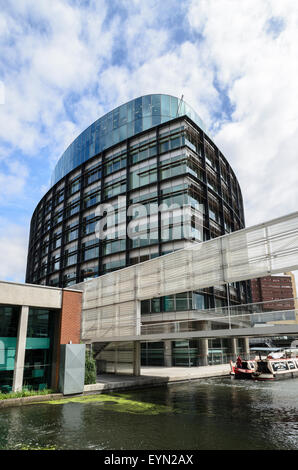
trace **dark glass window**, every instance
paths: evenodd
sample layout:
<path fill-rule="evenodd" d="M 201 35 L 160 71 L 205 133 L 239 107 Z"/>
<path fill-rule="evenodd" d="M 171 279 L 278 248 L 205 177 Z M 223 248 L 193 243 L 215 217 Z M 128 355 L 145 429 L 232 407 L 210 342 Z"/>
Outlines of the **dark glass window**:
<path fill-rule="evenodd" d="M 151 305 L 152 313 L 159 313 L 161 311 L 160 306 L 160 298 L 156 298 L 151 300 Z"/>
<path fill-rule="evenodd" d="M 142 316 L 144 314 L 148 314 L 152 313 L 150 311 L 150 300 L 143 300 L 145 301 L 141 301 L 141 312 Z"/>
<path fill-rule="evenodd" d="M 62 201 L 63 203 L 64 197 L 64 190 L 60 191 L 60 192 L 56 194 L 55 199 L 55 204 L 57 205 L 61 203 Z"/>
<path fill-rule="evenodd" d="M 95 233 L 96 225 L 97 222 L 95 221 L 88 223 L 83 227 L 83 231 L 85 235 L 93 233 Z"/>
<path fill-rule="evenodd" d="M 126 246 L 126 240 L 121 240 L 123 239 L 119 240 L 116 240 L 111 242 L 107 242 L 104 247 L 103 251 L 104 255 L 106 255 L 119 252 L 125 250 Z"/>
<path fill-rule="evenodd" d="M 73 194 L 79 190 L 80 188 L 80 180 L 76 180 L 76 181 L 70 183 L 69 193 L 72 194 Z"/>
<path fill-rule="evenodd" d="M 161 142 L 160 147 L 160 152 L 165 152 L 169 150 L 169 141 L 167 140 L 168 141 Z"/>
<path fill-rule="evenodd" d="M 87 186 L 96 181 L 100 179 L 102 174 L 101 169 L 96 169 L 98 170 L 93 170 L 92 172 L 87 175 L 86 180 L 86 184 Z"/>
<path fill-rule="evenodd" d="M 20 310 L 20 307 L 6 307 L 2 306 L 4 307 L 0 307 L 0 337 L 16 337 L 18 332 L 18 326 Z"/>
<path fill-rule="evenodd" d="M 51 286 L 58 286 L 59 284 L 59 277 L 54 278 L 50 279 L 49 284 Z"/>
<path fill-rule="evenodd" d="M 185 310 L 186 310 L 189 308 L 188 297 L 188 293 L 183 293 L 179 294 L 176 294 L 176 311 Z"/>
<path fill-rule="evenodd" d="M 76 229 L 71 231 L 70 231 L 66 233 L 65 237 L 65 241 L 66 243 L 74 240 L 78 238 L 78 229 Z"/>
<path fill-rule="evenodd" d="M 67 209 L 66 216 L 68 217 L 73 215 L 79 212 L 80 206 L 80 205 L 81 204 L 77 203 L 73 205 L 68 208 Z"/>
<path fill-rule="evenodd" d="M 99 190 L 98 192 L 97 192 L 90 196 L 87 196 L 84 200 L 84 208 L 86 208 L 91 207 L 91 206 L 100 202 L 100 199 L 101 195 Z"/>
<path fill-rule="evenodd" d="M 0 392 L 10 392 L 12 388 L 16 347 L 16 340 L 17 336 L 20 307 L 14 306 L 0 306 Z"/>
<path fill-rule="evenodd" d="M 99 256 L 99 247 L 94 247 L 87 250 L 85 250 L 84 255 L 84 260 L 87 260 L 95 258 Z"/>
<path fill-rule="evenodd" d="M 176 148 L 180 146 L 180 137 L 176 137 L 176 138 L 171 139 L 171 149 L 172 149 Z"/>
<path fill-rule="evenodd" d="M 83 279 L 86 280 L 91 279 L 98 276 L 98 265 L 94 265 L 96 266 L 89 267 L 81 270 L 81 274 Z"/>
<path fill-rule="evenodd" d="M 126 264 L 125 258 L 121 260 L 117 260 L 109 262 L 103 264 L 103 271 L 106 272 L 110 272 L 114 270 L 118 269 L 125 266 Z"/>
<path fill-rule="evenodd" d="M 77 254 L 69 256 L 68 256 L 65 261 L 65 266 L 69 266 L 77 263 Z"/>
<path fill-rule="evenodd" d="M 53 225 L 55 225 L 61 222 L 62 222 L 63 218 L 63 211 L 60 211 L 60 212 L 54 215 L 53 220 Z"/>
<path fill-rule="evenodd" d="M 160 123 L 161 105 L 161 99 L 160 95 L 152 95 L 152 113 L 153 117 L 158 117 L 159 119 L 159 123 Z M 152 124 L 154 125 L 153 121 Z"/>
<path fill-rule="evenodd" d="M 42 338 L 48 336 L 49 324 L 49 311 L 44 309 L 30 309 L 28 318 L 27 337 L 31 337 Z"/>
<path fill-rule="evenodd" d="M 171 295 L 163 297 L 164 310 L 165 312 L 174 311 L 175 309 L 175 299 L 174 295 Z"/>
<path fill-rule="evenodd" d="M 56 319 L 55 312 L 47 309 L 30 308 L 29 310 L 27 334 L 23 386 L 24 388 L 33 389 L 38 389 L 49 388 L 51 384 L 52 356 L 53 352 L 53 343 L 55 323 Z"/>

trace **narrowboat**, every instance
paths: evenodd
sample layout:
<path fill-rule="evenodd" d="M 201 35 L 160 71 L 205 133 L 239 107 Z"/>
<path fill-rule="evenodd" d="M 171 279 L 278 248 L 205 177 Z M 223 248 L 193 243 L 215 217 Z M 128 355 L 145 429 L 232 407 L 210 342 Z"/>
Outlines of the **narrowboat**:
<path fill-rule="evenodd" d="M 251 380 L 256 369 L 256 361 L 254 360 L 242 360 L 240 356 L 239 355 L 235 364 L 233 364 L 232 360 L 230 363 L 231 370 L 230 374 L 236 379 L 249 379 Z"/>
<path fill-rule="evenodd" d="M 282 379 L 289 378 L 298 377 L 298 350 L 289 349 L 287 350 L 279 350 L 275 352 L 271 352 L 266 356 L 261 357 L 261 351 L 265 351 L 266 348 L 260 348 L 259 354 L 259 358 L 256 357 L 254 360 L 242 360 L 240 356 L 238 356 L 236 363 L 230 362 L 231 370 L 230 374 L 237 379 L 249 379 L 261 381 Z"/>
<path fill-rule="evenodd" d="M 288 355 L 285 351 L 285 353 L 280 355 L 280 357 L 275 357 L 274 358 L 275 354 L 269 354 L 266 359 L 258 359 L 256 362 L 256 370 L 252 373 L 252 379 L 262 381 L 267 380 L 274 380 L 281 379 L 298 377 L 298 357 L 288 357 Z"/>

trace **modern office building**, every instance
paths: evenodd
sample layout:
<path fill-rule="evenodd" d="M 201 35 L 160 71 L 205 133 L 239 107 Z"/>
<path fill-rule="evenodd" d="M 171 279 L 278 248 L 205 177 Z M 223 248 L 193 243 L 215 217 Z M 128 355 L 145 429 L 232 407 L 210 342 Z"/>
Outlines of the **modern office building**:
<path fill-rule="evenodd" d="M 292 272 L 284 275 L 280 275 L 268 276 L 251 280 L 251 293 L 253 302 L 264 302 L 268 304 L 267 309 L 274 310 L 275 308 L 274 301 L 278 300 L 278 310 L 284 310 L 295 309 L 294 300 L 296 297 L 296 293 L 295 278 Z"/>
<path fill-rule="evenodd" d="M 26 282 L 59 287 L 67 287 L 112 271 L 181 249 L 189 243 L 198 243 L 243 228 L 245 224 L 241 190 L 234 172 L 227 160 L 209 136 L 202 121 L 195 111 L 181 99 L 167 95 L 154 94 L 140 97 L 116 108 L 96 121 L 76 138 L 60 158 L 53 173 L 51 187 L 36 207 L 32 218 L 28 254 Z M 248 283 L 243 282 L 228 286 L 214 286 L 199 292 L 188 292 L 142 302 L 142 318 L 145 323 L 147 317 L 164 312 L 177 312 L 227 305 L 227 290 L 229 290 L 229 304 L 244 303 L 250 299 Z M 148 357 L 148 345 L 144 345 L 143 353 L 144 362 Z M 183 356 L 184 345 L 176 357 Z M 171 346 L 175 349 L 180 348 L 178 343 Z M 160 353 L 156 363 L 162 361 Z M 156 349 L 164 349 L 163 344 Z"/>
<path fill-rule="evenodd" d="M 76 290 L 7 282 L 0 281 L 0 392 L 19 391 L 23 388 L 36 390 L 49 389 L 58 390 L 59 376 L 64 366 L 61 353 L 69 342 L 73 344 L 74 351 L 80 344 L 80 336 L 82 301 L 82 292 Z M 67 373 L 71 378 L 71 367 L 68 367 Z"/>
<path fill-rule="evenodd" d="M 288 272 L 283 275 L 271 275 L 251 280 L 251 294 L 253 302 L 261 302 L 263 313 L 254 315 L 254 324 L 258 326 L 270 324 L 298 324 L 298 306 L 296 286 L 295 276 L 292 272 Z M 250 343 L 251 347 L 291 347 L 294 337 L 283 335 L 272 339 L 268 337 L 260 338 L 254 338 L 250 339 Z"/>
<path fill-rule="evenodd" d="M 275 312 L 276 310 L 275 319 L 271 313 L 270 320 L 266 319 L 266 315 L 260 315 L 259 319 L 259 323 L 266 323 L 266 321 L 275 322 L 297 322 L 298 318 L 295 311 L 298 311 L 295 277 L 293 273 L 290 272 L 283 275 L 277 275 L 267 276 L 251 280 L 251 289 L 252 301 L 255 303 L 263 302 L 263 311 Z"/>

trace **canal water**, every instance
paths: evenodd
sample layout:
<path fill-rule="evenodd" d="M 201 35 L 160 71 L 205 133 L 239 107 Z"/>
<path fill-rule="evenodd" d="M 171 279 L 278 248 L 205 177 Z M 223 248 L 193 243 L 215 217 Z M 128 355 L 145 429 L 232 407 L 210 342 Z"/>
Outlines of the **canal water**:
<path fill-rule="evenodd" d="M 134 450 L 214 450 L 272 450 L 276 449 L 291 450 L 298 450 L 298 379 L 292 379 L 270 383 L 239 381 L 229 378 L 213 378 L 180 383 L 140 390 L 82 397 L 20 407 L 4 409 L 0 411 L 0 449 L 29 449 Z"/>

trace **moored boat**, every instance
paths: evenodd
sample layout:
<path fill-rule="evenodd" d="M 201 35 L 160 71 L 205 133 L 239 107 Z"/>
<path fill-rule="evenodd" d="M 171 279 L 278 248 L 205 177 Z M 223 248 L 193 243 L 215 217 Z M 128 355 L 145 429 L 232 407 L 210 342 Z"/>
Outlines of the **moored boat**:
<path fill-rule="evenodd" d="M 260 359 L 256 361 L 256 370 L 253 372 L 252 377 L 255 380 L 273 380 L 289 378 L 298 377 L 298 357 L 287 357 L 287 353 L 283 353 L 278 357 L 274 357 L 274 355 L 268 355 L 266 359 Z"/>
<path fill-rule="evenodd" d="M 250 379 L 262 381 L 267 380 L 273 380 L 298 377 L 298 349 L 289 349 L 283 350 L 279 348 L 275 348 L 275 352 L 271 351 L 267 356 L 261 356 L 261 352 L 268 352 L 269 348 L 253 348 L 259 351 L 259 360 L 257 357 L 253 360 L 242 360 L 239 355 L 235 364 L 231 360 L 230 362 L 231 370 L 230 375 L 238 379 Z"/>
<path fill-rule="evenodd" d="M 242 360 L 240 356 L 239 355 L 234 365 L 232 361 L 230 362 L 231 370 L 230 375 L 234 376 L 236 380 L 237 379 L 251 379 L 253 378 L 252 374 L 255 372 L 256 368 L 256 361 L 254 360 Z"/>

